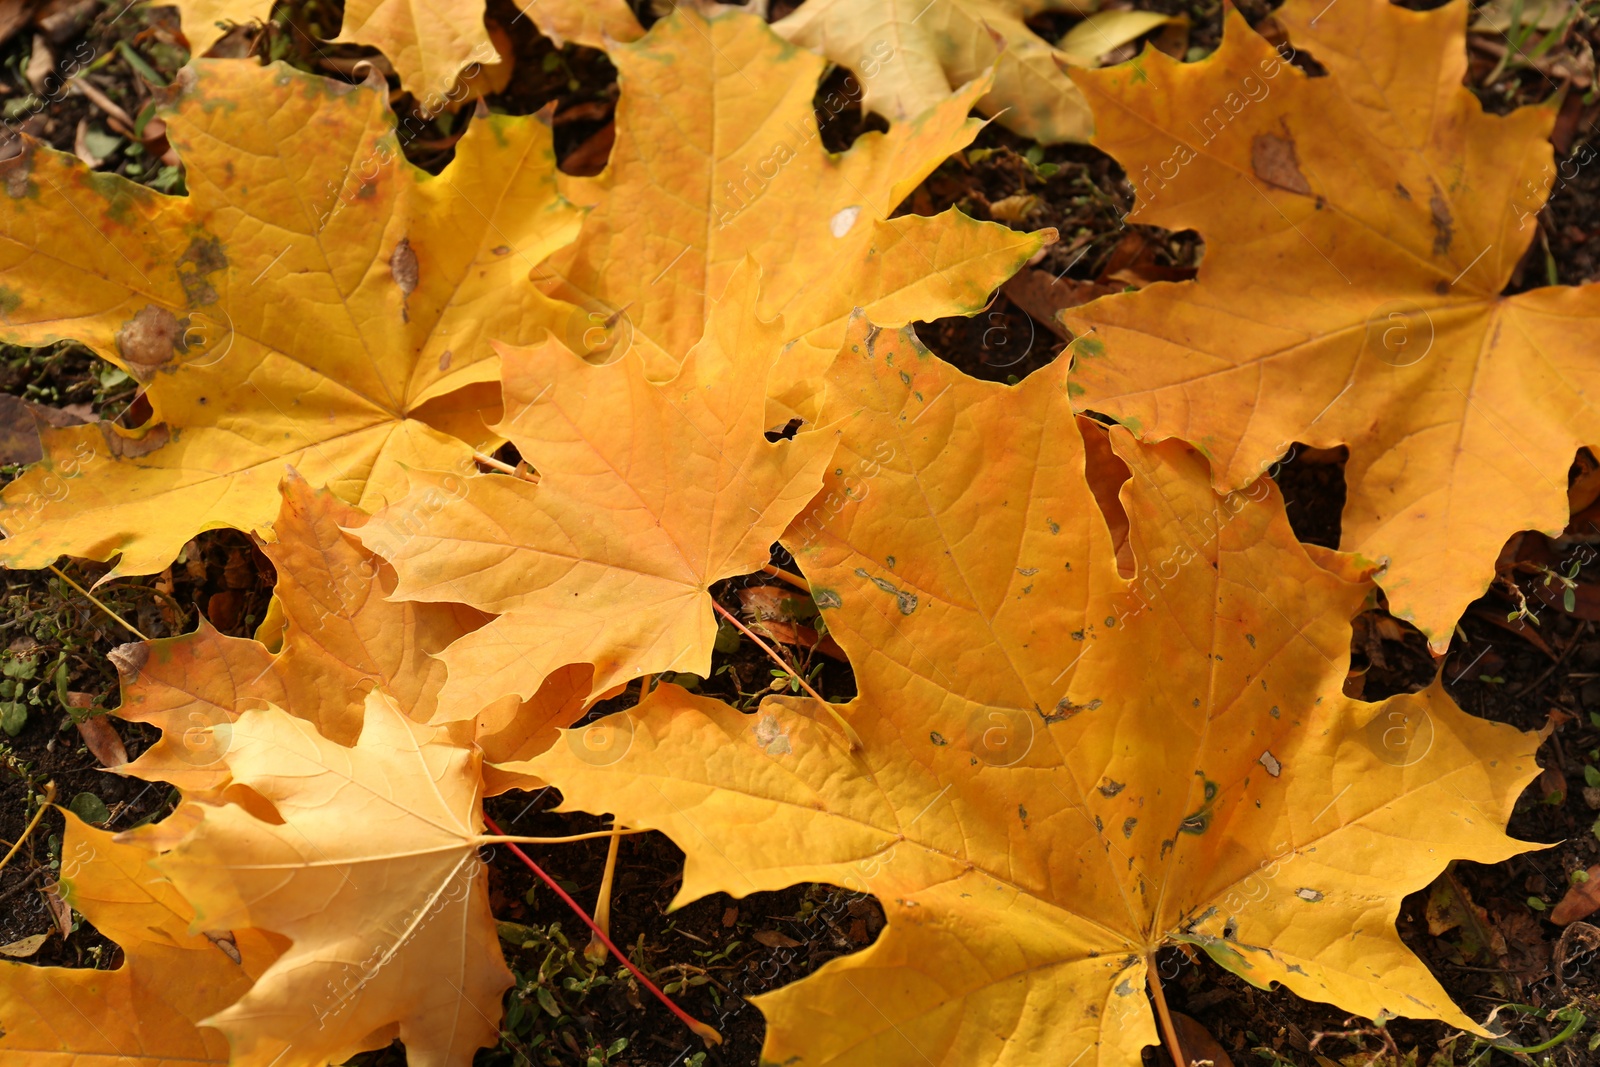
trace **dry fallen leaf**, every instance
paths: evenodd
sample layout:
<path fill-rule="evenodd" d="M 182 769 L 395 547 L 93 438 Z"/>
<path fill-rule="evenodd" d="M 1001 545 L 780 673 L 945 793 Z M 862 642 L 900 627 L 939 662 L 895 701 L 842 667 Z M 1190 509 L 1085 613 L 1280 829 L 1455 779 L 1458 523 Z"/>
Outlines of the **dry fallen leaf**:
<path fill-rule="evenodd" d="M 1429 883 L 1452 857 L 1493 863 L 1528 848 L 1501 832 L 1521 787 L 1537 775 L 1534 736 L 1463 714 L 1438 686 L 1373 705 L 1341 697 L 1353 617 L 1370 591 L 1358 559 L 1298 544 L 1270 480 L 1225 498 L 1213 495 L 1204 459 L 1178 443 L 1142 447 L 1118 430 L 1112 442 L 1132 473 L 1121 492 L 1138 574 L 1119 576 L 1110 535 L 1084 475 L 1085 451 L 1066 398 L 1066 369 L 1059 360 L 1012 387 L 965 378 L 905 335 L 860 328 L 830 376 L 827 413 L 843 434 L 821 502 L 853 476 L 870 488 L 831 513 L 818 503 L 785 534 L 833 633 L 855 664 L 860 696 L 841 709 L 865 742 L 858 754 L 810 701 L 770 697 L 755 716 L 663 684 L 635 709 L 608 718 L 633 734 L 626 756 L 602 768 L 557 745 L 530 766 L 562 791 L 568 805 L 665 831 L 688 853 L 678 904 L 721 890 L 737 896 L 813 880 L 873 892 L 889 921 L 875 945 L 756 1001 L 769 1021 L 764 1062 L 1034 1064 L 1044 1059 L 1134 1066 L 1157 1035 L 1144 986 L 1160 946 L 1190 944 L 1260 987 L 1273 983 L 1368 1017 L 1431 1017 L 1479 1034 L 1393 928 L 1403 897 Z"/>
<path fill-rule="evenodd" d="M 160 726 L 163 738 L 119 772 L 178 785 L 192 796 L 214 793 L 228 785 L 226 725 L 247 709 L 273 705 L 314 724 L 326 738 L 349 745 L 360 735 L 367 691 L 381 687 L 411 718 L 431 718 L 446 669 L 436 656 L 453 641 L 487 621 L 487 615 L 461 605 L 390 601 L 396 578 L 387 563 L 363 549 L 351 532 L 368 518 L 326 491 L 314 491 L 292 471 L 284 481 L 282 507 L 264 550 L 278 571 L 274 595 L 285 624 L 280 651 L 272 654 L 261 642 L 222 635 L 202 618 L 198 630 L 183 636 L 122 645 L 110 654 L 122 680 L 121 718 Z M 557 727 L 571 724 L 589 693 L 586 671 L 558 671 L 531 702 L 487 709 L 480 729 L 482 746 L 489 760 L 526 759 L 555 741 Z M 501 775 L 491 793 L 527 784 L 527 779 Z"/>
<path fill-rule="evenodd" d="M 1586 872 L 1587 878 L 1570 886 L 1562 898 L 1551 911 L 1550 921 L 1558 925 L 1566 925 L 1587 918 L 1600 908 L 1600 865 L 1593 865 Z"/>
<path fill-rule="evenodd" d="M 1062 316 L 1077 334 L 1076 404 L 1112 415 L 1148 441 L 1180 436 L 1211 456 L 1220 489 L 1249 485 L 1295 440 L 1318 447 L 1349 445 L 1342 547 L 1389 564 L 1379 579 L 1394 614 L 1419 626 L 1441 654 L 1460 614 L 1490 583 L 1496 554 L 1513 532 L 1532 527 L 1556 535 L 1567 521 L 1567 473 L 1578 447 L 1600 441 L 1600 421 L 1588 401 L 1600 388 L 1589 346 L 1600 287 L 1557 287 L 1500 295 L 1535 232 L 1534 217 L 1545 200 L 1554 107 L 1539 106 L 1491 116 L 1463 84 L 1465 3 L 1412 12 L 1379 0 L 1291 0 L 1273 14 L 1291 42 L 1278 51 L 1230 12 L 1222 47 L 1203 63 L 1184 64 L 1152 51 L 1116 69 L 1074 74 L 1098 113 L 1097 144 L 1123 163 L 1139 195 L 1135 222 L 1202 233 L 1207 247 L 1197 280 L 1107 297 Z M 1304 48 L 1328 71 L 1310 78 L 1283 59 Z"/>
<path fill-rule="evenodd" d="M 240 928 L 233 935 L 242 961 L 237 963 L 201 934 L 189 932 L 194 910 L 171 885 L 148 866 L 155 853 L 139 846 L 117 842 L 112 834 L 91 828 L 69 812 L 63 812 L 67 827 L 62 846 L 62 873 L 71 903 L 106 937 L 121 945 L 125 961 L 115 970 L 37 966 L 0 961 L 0 1060 L 29 1067 L 63 1067 L 101 1063 L 141 1067 L 173 1067 L 177 1064 L 228 1064 L 230 1051 L 222 1034 L 199 1025 L 201 1019 L 240 998 L 277 954 L 269 940 L 255 931 Z"/>
<path fill-rule="evenodd" d="M 114 726 L 104 714 L 97 714 L 77 722 L 77 728 L 89 751 L 104 768 L 115 769 L 128 763 L 127 752 Z"/>
<path fill-rule="evenodd" d="M 244 995 L 206 1020 L 229 1037 L 237 1064 L 252 1067 L 321 1067 L 369 1046 L 374 1032 L 397 1032 L 414 1064 L 467 1065 L 476 1049 L 496 1039 L 501 994 L 513 981 L 499 950 L 479 848 L 482 818 L 479 760 L 466 723 L 451 732 L 410 722 L 391 698 L 375 690 L 367 701 L 361 738 L 349 749 L 323 738 L 310 724 L 274 708 L 245 711 L 231 726 L 223 758 L 232 777 L 270 802 L 282 823 L 263 820 L 234 804 L 206 808 L 197 829 L 154 864 L 195 907 L 195 924 L 208 929 L 261 929 L 293 942 Z"/>
<path fill-rule="evenodd" d="M 644 32 L 632 10 L 624 0 L 539 0 L 522 9 L 529 16 L 543 35 L 550 38 L 558 47 L 569 42 L 585 47 L 609 50 L 615 43 L 636 41 Z"/>
<path fill-rule="evenodd" d="M 27 958 L 35 955 L 48 939 L 49 934 L 35 934 L 10 942 L 0 947 L 0 955 L 15 959 Z M 0 978 L 0 983 L 5 979 Z"/>
<path fill-rule="evenodd" d="M 356 532 L 366 546 L 389 559 L 399 575 L 396 598 L 465 603 L 500 616 L 444 650 L 447 677 L 434 721 L 465 720 L 502 697 L 531 698 L 552 672 L 566 664 L 592 664 L 595 691 L 668 669 L 708 675 L 716 627 L 707 589 L 717 580 L 754 571 L 767 561 L 771 544 L 818 487 L 833 441 L 818 431 L 771 443 L 764 438 L 766 383 L 788 330 L 780 321 L 762 321 L 757 311 L 758 273 L 748 260 L 712 311 L 707 331 L 670 382 L 652 383 L 637 350 L 600 367 L 586 362 L 552 336 L 539 348 L 501 350 L 507 419 L 499 428 L 540 473 L 537 484 L 510 475 L 480 475 L 452 486 L 416 471 L 411 494 Z"/>
<path fill-rule="evenodd" d="M 0 198 L 0 298 L 6 313 L 0 340 L 31 346 L 76 337 L 145 384 L 155 417 L 146 432 L 108 424 L 44 431 L 45 459 L 3 491 L 1 563 L 37 569 L 64 553 L 101 560 L 122 554 L 111 575 L 160 571 L 198 531 L 226 525 L 251 531 L 272 521 L 285 464 L 369 510 L 404 491 L 403 464 L 471 469 L 471 444 L 489 439 L 485 421 L 498 417 L 497 362 L 487 340 L 530 341 L 540 332 L 528 315 L 544 298 L 524 279 L 531 265 L 574 233 L 578 212 L 556 194 L 550 130 L 534 117 L 475 118 L 442 175 L 428 176 L 401 158 L 383 85 L 349 86 L 290 70 L 221 60 L 197 62 L 168 119 L 170 136 L 183 154 L 190 195 L 167 197 L 33 143 L 0 167 L 10 197 Z"/>
<path fill-rule="evenodd" d="M 954 87 L 967 84 L 994 67 L 994 86 L 977 104 L 979 110 L 1026 137 L 1042 142 L 1086 141 L 1094 126 L 1088 107 L 1064 70 L 1068 56 L 1034 33 L 1023 20 L 1052 10 L 1086 14 L 1096 5 L 1090 0 L 812 0 L 772 26 L 784 38 L 815 50 L 856 73 L 863 90 L 863 106 L 894 121 L 910 118 L 948 98 Z M 1139 33 L 1105 46 L 1106 53 Z"/>
<path fill-rule="evenodd" d="M 762 19 L 734 6 L 702 13 L 682 4 L 638 42 L 611 49 L 622 88 L 609 167 L 597 178 L 567 179 L 567 195 L 592 208 L 575 243 L 538 269 L 541 288 L 565 303 L 547 313 L 567 347 L 581 353 L 639 350 L 652 379 L 666 379 L 704 332 L 709 307 L 747 255 L 763 269 L 762 316 L 784 318 L 788 337 L 804 339 L 780 363 L 770 392 L 788 404 L 768 424 L 780 425 L 811 398 L 816 381 L 836 351 L 853 308 L 864 307 L 876 322 L 892 325 L 980 311 L 993 291 L 1047 239 L 976 221 L 953 209 L 935 217 L 889 215 L 941 161 L 970 142 L 982 124 L 967 117 L 981 83 L 884 133 L 868 132 L 839 155 L 826 150 L 812 105 L 824 61 L 774 35 Z"/>
<path fill-rule="evenodd" d="M 344 6 L 341 32 L 331 43 L 368 45 L 382 51 L 403 83 L 421 102 L 445 98 L 456 87 L 458 75 L 472 64 L 491 64 L 499 58 L 484 26 L 484 6 L 481 0 L 436 0 L 426 6 L 394 0 L 357 0 Z M 171 0 L 180 13 L 184 33 L 194 57 L 204 55 L 226 33 L 225 24 L 266 23 L 273 7 L 272 0 Z M 558 0 L 537 0 L 532 10 L 549 7 Z"/>

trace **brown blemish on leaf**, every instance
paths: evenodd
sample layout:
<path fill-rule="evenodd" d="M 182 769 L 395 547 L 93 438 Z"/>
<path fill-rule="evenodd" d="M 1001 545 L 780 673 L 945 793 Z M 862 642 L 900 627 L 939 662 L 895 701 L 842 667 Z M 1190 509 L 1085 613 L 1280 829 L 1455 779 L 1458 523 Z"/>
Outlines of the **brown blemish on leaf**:
<path fill-rule="evenodd" d="M 1270 133 L 1263 133 L 1253 137 L 1251 149 L 1252 167 L 1257 177 L 1271 185 L 1302 195 L 1312 195 L 1311 187 L 1299 168 L 1294 141 L 1290 138 Z"/>
<path fill-rule="evenodd" d="M 1066 698 L 1062 698 L 1057 704 L 1053 713 L 1045 713 L 1040 709 L 1041 717 L 1047 726 L 1070 718 L 1082 711 L 1092 711 L 1098 709 L 1103 704 L 1103 700 L 1096 698 L 1084 704 L 1076 704 Z"/>
<path fill-rule="evenodd" d="M 438 366 L 440 372 L 444 372 L 448 370 L 451 364 L 454 351 L 446 349 L 439 357 Z"/>
<path fill-rule="evenodd" d="M 117 670 L 119 678 L 124 684 L 133 682 L 149 659 L 149 646 L 142 642 L 130 642 L 118 646 L 110 651 L 107 656 Z"/>
<path fill-rule="evenodd" d="M 1433 252 L 1437 257 L 1447 253 L 1453 239 L 1453 218 L 1448 204 L 1436 184 L 1430 198 L 1430 219 L 1436 231 L 1433 248 Z"/>
<path fill-rule="evenodd" d="M 171 438 L 171 431 L 166 423 L 158 423 L 140 436 L 134 437 L 126 436 L 119 432 L 112 423 L 101 421 L 98 425 L 109 453 L 116 458 L 138 458 L 153 452 L 167 444 Z"/>
<path fill-rule="evenodd" d="M 16 155 L 0 162 L 0 174 L 3 178 L 7 195 L 13 199 L 25 198 L 28 194 L 33 161 L 33 145 L 24 141 L 21 151 Z"/>
<path fill-rule="evenodd" d="M 119 353 L 129 366 L 130 373 L 142 383 L 149 381 L 160 368 L 170 362 L 180 348 L 184 331 L 183 325 L 171 311 L 154 305 L 147 305 L 121 326 L 115 338 Z"/>
<path fill-rule="evenodd" d="M 228 261 L 219 238 L 197 236 L 191 242 L 188 248 L 178 262 L 178 275 L 185 292 L 188 306 L 192 308 L 215 303 L 219 297 L 215 289 L 209 282 L 207 276 L 228 266 Z"/>
<path fill-rule="evenodd" d="M 408 322 L 409 318 L 406 304 L 410 295 L 418 285 L 419 269 L 417 257 L 407 238 L 403 237 L 396 246 L 390 258 L 389 265 L 393 279 L 402 292 L 402 320 Z M 441 357 L 441 371 L 447 365 L 445 357 Z"/>
<path fill-rule="evenodd" d="M 862 568 L 856 568 L 854 573 L 859 577 L 865 578 L 881 590 L 896 597 L 897 607 L 902 615 L 910 615 L 915 611 L 919 601 L 915 594 L 902 590 L 886 580 L 872 576 Z"/>

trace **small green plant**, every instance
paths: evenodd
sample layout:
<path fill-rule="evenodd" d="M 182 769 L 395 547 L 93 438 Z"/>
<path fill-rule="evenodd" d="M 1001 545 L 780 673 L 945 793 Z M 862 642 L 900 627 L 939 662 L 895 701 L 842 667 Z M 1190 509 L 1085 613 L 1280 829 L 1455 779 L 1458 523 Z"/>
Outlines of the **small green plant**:
<path fill-rule="evenodd" d="M 38 686 L 30 687 L 26 684 L 36 677 L 38 669 L 37 660 L 26 656 L 15 656 L 9 652 L 0 653 L 0 727 L 8 736 L 15 737 L 22 731 L 28 721 L 28 705 L 39 706 Z"/>
<path fill-rule="evenodd" d="M 581 945 L 575 947 L 563 933 L 560 922 L 540 927 L 502 921 L 496 924 L 502 942 L 506 944 L 515 984 L 506 997 L 506 1013 L 501 1029 L 501 1045 L 488 1062 L 525 1065 L 531 1060 L 553 1066 L 578 1062 L 587 1067 L 606 1067 L 629 1047 L 626 1036 L 607 1042 L 590 1031 L 592 1013 L 585 1010 L 586 1003 L 595 992 L 618 985 L 631 1001 L 638 996 L 633 978 L 624 967 L 609 972 L 585 956 Z M 538 962 L 526 970 L 517 965 L 518 959 Z"/>

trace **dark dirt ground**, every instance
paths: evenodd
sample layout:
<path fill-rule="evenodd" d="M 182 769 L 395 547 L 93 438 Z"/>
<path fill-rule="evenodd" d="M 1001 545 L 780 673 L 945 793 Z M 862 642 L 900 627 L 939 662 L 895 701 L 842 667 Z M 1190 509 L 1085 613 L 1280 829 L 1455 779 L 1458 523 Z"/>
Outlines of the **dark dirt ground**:
<path fill-rule="evenodd" d="M 1600 1064 L 1600 938 L 1567 937 L 1545 918 L 1575 873 L 1600 861 L 1600 594 L 1595 463 L 1583 455 L 1573 467 L 1575 519 L 1565 538 L 1528 534 L 1508 545 L 1499 581 L 1465 616 L 1442 667 L 1450 694 L 1469 712 L 1529 729 L 1551 727 L 1539 757 L 1547 772 L 1519 802 L 1510 833 L 1554 846 L 1492 867 L 1461 863 L 1403 906 L 1399 931 L 1468 1013 L 1480 1019 L 1499 1005 L 1516 1044 L 1548 1047 L 1531 1056 L 1485 1048 L 1439 1024 L 1396 1020 L 1381 1028 L 1281 990 L 1259 991 L 1207 961 L 1169 952 L 1160 967 L 1172 1006 L 1200 1021 L 1238 1065 L 1548 1064 L 1559 1067 Z M 734 901 L 720 895 L 666 914 L 681 876 L 681 853 L 660 834 L 625 836 L 619 849 L 612 937 L 692 1014 L 719 1027 L 728 1043 L 708 1052 L 618 967 L 587 963 L 582 924 L 508 852 L 490 856 L 492 900 L 516 977 L 501 1047 L 479 1054 L 483 1067 L 534 1063 L 658 1067 L 756 1064 L 764 1025 L 743 997 L 799 979 L 833 957 L 868 946 L 883 925 L 876 902 L 829 886 L 806 886 Z M 952 205 L 1023 229 L 1056 226 L 1062 240 L 978 317 L 918 324 L 919 335 L 938 353 L 978 377 L 1013 382 L 1058 356 L 1064 343 L 1049 327 L 1051 308 L 1129 285 L 1191 276 L 1204 250 L 1198 237 L 1124 223 L 1133 193 L 1110 158 L 1087 146 L 1038 147 L 990 125 L 968 152 L 945 163 L 910 198 L 905 210 L 928 213 Z M 0 837 L 15 842 L 50 781 L 58 798 L 112 828 L 126 829 L 170 811 L 170 791 L 101 772 L 74 725 L 117 701 L 115 674 L 104 654 L 130 634 L 51 572 L 8 572 L 0 615 L 1 715 L 27 715 L 15 738 L 0 738 Z M 166 145 L 141 122 L 154 93 L 146 77 L 167 80 L 188 55 L 173 10 L 61 0 L 43 9 L 49 20 L 0 44 L 0 111 L 9 125 L 71 152 L 83 125 L 106 169 L 171 192 L 182 192 L 182 169 L 161 160 Z M 203 534 L 166 574 L 119 581 L 99 592 L 104 603 L 150 637 L 186 632 L 203 611 L 222 631 L 247 637 L 265 615 L 273 568 L 243 534 Z M 509 35 L 517 60 L 507 89 L 488 98 L 494 109 L 527 114 L 555 101 L 556 147 L 568 171 L 597 173 L 609 148 L 616 73 L 600 52 L 551 46 L 507 0 L 490 0 L 488 17 Z M 1586 15 L 1547 52 L 1526 40 L 1505 64 L 1505 39 L 1473 34 L 1468 84 L 1495 112 L 1567 91 L 1556 137 L 1559 160 L 1579 156 L 1597 132 L 1593 52 L 1600 28 Z M 1600 279 L 1600 168 L 1575 167 L 1557 186 L 1513 289 Z M 0 392 L 55 407 L 118 414 L 135 399 L 134 385 L 78 346 L 39 351 L 0 348 Z M 280 57 L 331 76 L 347 76 L 372 50 L 325 44 L 340 16 L 330 0 L 281 3 L 266 26 L 236 30 L 214 54 Z M 1356 618 L 1349 692 L 1371 698 L 1424 687 L 1437 670 L 1420 635 L 1376 609 Z M 60 817 L 51 813 L 0 876 L 0 945 L 52 926 L 46 888 L 59 861 Z M 1336 545 L 1344 492 L 1341 454 L 1297 449 L 1278 475 L 1296 531 L 1307 542 Z M 550 814 L 559 797 L 552 791 L 496 798 L 487 810 L 509 833 L 552 836 L 600 828 L 594 816 Z M 132 134 L 109 125 L 104 109 L 25 75 L 37 32 L 61 65 L 77 60 L 109 100 L 134 120 Z M 772 665 L 748 643 L 731 643 L 701 690 L 750 706 L 773 680 Z M 604 840 L 529 849 L 580 903 L 594 901 L 605 860 Z M 1162 43 L 1193 60 L 1218 43 L 1221 0 L 1150 0 L 1134 5 L 1190 16 L 1188 39 Z M 51 937 L 33 961 L 64 966 L 116 966 L 116 948 L 79 919 L 70 938 Z M 413 162 L 437 171 L 467 119 L 445 115 L 405 143 Z M 848 668 L 823 654 L 793 648 L 801 669 L 830 699 L 854 692 Z M 823 136 L 835 150 L 883 122 L 850 108 L 827 119 Z M 761 574 L 723 584 L 716 592 L 729 611 L 741 611 L 741 591 L 782 584 Z M 151 730 L 116 724 L 132 757 L 154 740 Z M 105 567 L 64 560 L 65 573 L 87 588 Z M 1269 2 L 1249 0 L 1239 8 L 1270 35 Z M 403 1063 L 399 1047 L 358 1058 L 371 1067 Z M 1552 570 L 1573 581 L 1576 611 L 1568 613 Z M 1052 14 L 1035 27 L 1058 34 L 1074 20 Z M 1457 925 L 1431 934 L 1429 917 L 1450 913 Z M 843 71 L 831 73 L 818 95 L 845 88 Z M 1535 625 L 1507 621 L 1523 605 L 1538 616 Z M 596 714 L 633 703 L 632 693 L 605 703 Z M 415 104 L 397 93 L 400 114 Z"/>

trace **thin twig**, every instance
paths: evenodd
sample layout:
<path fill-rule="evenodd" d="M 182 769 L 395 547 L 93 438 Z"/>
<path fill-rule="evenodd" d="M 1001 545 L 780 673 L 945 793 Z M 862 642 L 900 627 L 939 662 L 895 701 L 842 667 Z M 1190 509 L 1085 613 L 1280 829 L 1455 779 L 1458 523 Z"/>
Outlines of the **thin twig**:
<path fill-rule="evenodd" d="M 53 564 L 49 564 L 47 568 L 54 573 L 91 602 L 141 641 L 151 640 L 130 624 L 114 611 Z"/>
<path fill-rule="evenodd" d="M 22 882 L 8 890 L 0 893 L 0 902 L 7 900 L 23 891 L 44 873 L 45 867 L 36 867 L 26 876 Z"/>
<path fill-rule="evenodd" d="M 713 599 L 712 605 L 716 611 L 751 640 L 776 663 L 837 722 L 846 735 L 852 751 L 861 751 L 864 746 L 858 734 L 830 703 L 823 698 L 802 676 L 758 636 Z"/>
<path fill-rule="evenodd" d="M 1569 641 L 1557 658 L 1540 676 L 1531 683 L 1511 695 L 1511 699 L 1517 699 L 1527 695 L 1545 683 L 1553 674 L 1568 658 L 1581 642 L 1592 625 L 1592 621 L 1586 619 L 1582 625 Z"/>

